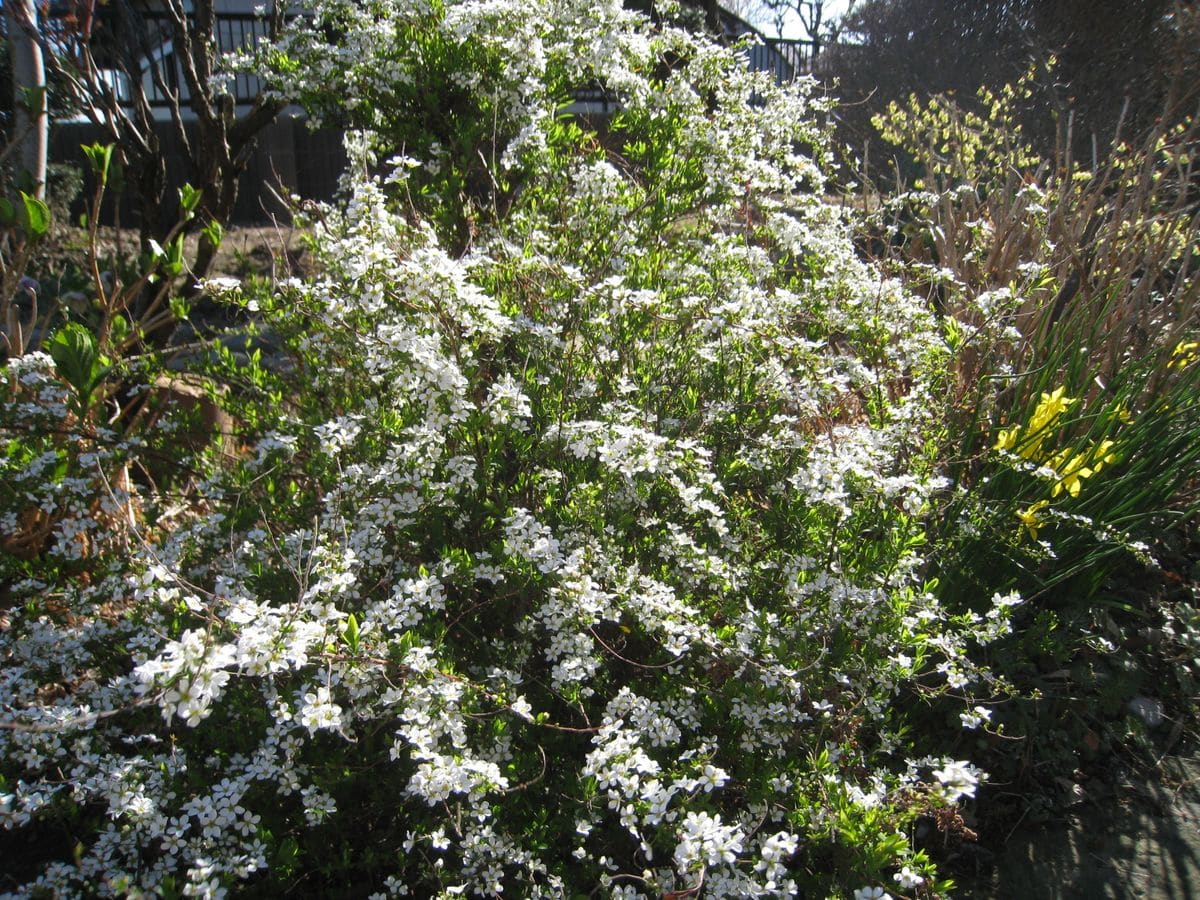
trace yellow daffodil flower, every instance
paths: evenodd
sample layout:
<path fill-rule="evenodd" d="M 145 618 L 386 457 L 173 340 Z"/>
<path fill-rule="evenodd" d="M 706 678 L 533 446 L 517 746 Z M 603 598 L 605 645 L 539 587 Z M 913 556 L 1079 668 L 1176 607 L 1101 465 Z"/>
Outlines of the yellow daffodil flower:
<path fill-rule="evenodd" d="M 999 451 L 1005 451 L 1014 449 L 1017 444 L 1021 430 L 1021 426 L 1014 426 L 1010 428 L 1001 430 L 998 434 L 996 442 L 993 449 Z"/>
<path fill-rule="evenodd" d="M 1021 528 L 1028 532 L 1031 539 L 1036 541 L 1038 530 L 1044 522 L 1039 513 L 1050 505 L 1048 500 L 1041 500 L 1034 503 L 1025 509 L 1016 513 Z"/>
<path fill-rule="evenodd" d="M 1182 369 L 1195 362 L 1200 358 L 1200 342 L 1192 341 L 1188 342 L 1181 342 L 1174 348 L 1167 368 Z"/>
<path fill-rule="evenodd" d="M 1081 489 L 1082 480 L 1094 474 L 1094 470 L 1086 466 L 1087 456 L 1083 454 L 1073 455 L 1070 449 L 1061 451 L 1050 459 L 1048 463 L 1060 477 L 1052 489 L 1052 497 L 1057 497 L 1065 491 L 1072 497 L 1077 497 Z"/>
<path fill-rule="evenodd" d="M 1064 412 L 1076 402 L 1076 398 L 1065 396 L 1065 386 L 1061 386 L 1049 394 L 1042 393 L 1037 407 L 1030 421 L 1030 429 L 1032 433 L 1037 434 L 1049 426 Z"/>
<path fill-rule="evenodd" d="M 1118 458 L 1117 454 L 1111 451 L 1115 443 L 1111 440 L 1104 440 L 1092 451 L 1089 463 L 1093 472 L 1096 473 L 1100 472 L 1104 465 L 1115 463 Z"/>

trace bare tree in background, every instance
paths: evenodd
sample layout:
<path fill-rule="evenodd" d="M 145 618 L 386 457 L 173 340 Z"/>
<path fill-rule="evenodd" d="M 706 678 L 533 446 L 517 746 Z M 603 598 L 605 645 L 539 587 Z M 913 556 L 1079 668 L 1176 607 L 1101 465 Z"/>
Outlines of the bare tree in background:
<path fill-rule="evenodd" d="M 951 92 L 967 104 L 981 85 L 997 90 L 1038 62 L 1044 74 L 1051 56 L 1058 60 L 1049 77 L 1044 77 L 1022 123 L 1029 138 L 1046 154 L 1070 139 L 1075 152 L 1090 156 L 1107 148 L 1119 126 L 1125 137 L 1135 136 L 1162 118 L 1178 122 L 1194 114 L 1200 86 L 1200 3 L 1192 0 L 860 0 L 839 25 L 850 39 L 830 48 L 823 61 L 822 75 L 837 80 L 844 103 L 840 115 L 843 142 L 858 147 L 875 140 L 870 118 L 893 100 Z M 876 143 L 871 155 L 887 150 Z"/>
<path fill-rule="evenodd" d="M 53 42 L 42 41 L 47 60 L 77 105 L 121 152 L 143 243 L 166 234 L 178 218 L 177 199 L 167 196 L 166 168 L 154 112 L 164 108 L 185 160 L 189 182 L 201 192 L 198 217 L 226 225 L 234 211 L 240 178 L 249 163 L 257 137 L 276 117 L 284 102 L 258 94 L 249 109 L 239 114 L 233 96 L 220 86 L 221 62 L 214 0 L 166 0 L 150 5 L 132 0 L 110 0 L 93 20 L 94 0 L 83 0 L 81 13 L 57 33 Z M 197 278 L 208 273 L 217 246 L 202 234 L 192 269 Z M 282 0 L 273 0 L 262 15 L 268 37 L 278 36 L 284 21 Z M 143 75 L 149 74 L 154 88 L 148 90 Z M 126 79 L 113 79 L 113 70 L 125 73 Z"/>
<path fill-rule="evenodd" d="M 751 24 L 756 24 L 765 20 L 769 13 L 766 0 L 729 0 L 721 4 L 727 11 L 742 20 Z"/>
<path fill-rule="evenodd" d="M 804 38 L 812 42 L 814 55 L 818 53 L 825 36 L 824 4 L 823 0 L 761 0 L 760 4 L 771 16 L 775 24 L 777 34 L 781 37 L 785 24 L 793 13 L 804 30 Z"/>
<path fill-rule="evenodd" d="M 14 121 L 10 141 L 16 142 L 19 148 L 19 169 L 29 177 L 28 192 L 39 199 L 44 198 L 47 173 L 48 124 L 46 83 L 42 52 L 39 42 L 37 12 L 33 0 L 6 0 L 4 7 L 12 68 Z"/>

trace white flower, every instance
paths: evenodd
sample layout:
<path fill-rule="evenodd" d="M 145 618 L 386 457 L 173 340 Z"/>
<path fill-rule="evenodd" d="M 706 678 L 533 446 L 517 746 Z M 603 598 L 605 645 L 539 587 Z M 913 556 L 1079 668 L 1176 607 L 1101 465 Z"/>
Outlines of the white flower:
<path fill-rule="evenodd" d="M 985 722 L 989 721 L 991 717 L 991 710 L 981 706 L 976 706 L 971 710 L 959 714 L 963 727 L 967 729 L 975 729 Z"/>
<path fill-rule="evenodd" d="M 524 720 L 532 722 L 533 718 L 532 706 L 524 696 L 520 696 L 510 704 L 510 710 Z"/>
<path fill-rule="evenodd" d="M 799 839 L 797 835 L 781 831 L 767 838 L 763 843 L 761 851 L 761 861 L 754 867 L 759 871 L 763 871 L 786 859 L 796 852 L 799 844 Z"/>
<path fill-rule="evenodd" d="M 965 761 L 946 761 L 942 768 L 932 772 L 934 776 L 942 786 L 944 795 L 949 802 L 954 802 L 963 797 L 973 797 L 982 774 L 980 771 Z"/>
<path fill-rule="evenodd" d="M 881 887 L 865 887 L 854 890 L 854 900 L 891 900 L 891 896 Z"/>
<path fill-rule="evenodd" d="M 706 812 L 688 812 L 682 824 L 679 841 L 674 856 L 681 870 L 688 871 L 695 868 L 735 862 L 743 844 L 743 836 L 738 826 L 724 826 L 719 815 L 713 816 Z"/>
<path fill-rule="evenodd" d="M 328 729 L 338 731 L 342 729 L 343 709 L 337 704 L 332 702 L 329 686 L 322 686 L 303 695 L 303 704 L 296 716 L 296 720 L 313 734 L 319 729 Z"/>
<path fill-rule="evenodd" d="M 697 787 L 703 787 L 705 792 L 710 792 L 715 789 L 722 787 L 729 779 L 729 775 L 721 768 L 715 767 L 710 764 L 706 764 L 703 769 L 701 776 L 697 779 Z"/>
<path fill-rule="evenodd" d="M 921 884 L 924 880 L 923 876 L 919 875 L 910 867 L 906 865 L 898 872 L 893 875 L 893 879 L 898 883 L 900 887 L 907 890 L 915 887 Z"/>
<path fill-rule="evenodd" d="M 203 279 L 199 282 L 198 287 L 203 290 L 218 296 L 224 294 L 237 290 L 241 285 L 241 280 L 233 277 L 223 276 L 219 276 Z"/>

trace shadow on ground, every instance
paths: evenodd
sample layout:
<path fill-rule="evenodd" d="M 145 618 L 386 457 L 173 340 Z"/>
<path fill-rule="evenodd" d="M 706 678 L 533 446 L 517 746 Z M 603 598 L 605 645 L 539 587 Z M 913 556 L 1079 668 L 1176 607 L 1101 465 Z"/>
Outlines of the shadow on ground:
<path fill-rule="evenodd" d="M 957 898 L 1018 898 L 1022 900 L 1123 900 L 1140 897 L 1149 900 L 1200 900 L 1200 757 L 1173 757 L 1162 763 L 1159 777 L 1114 774 L 1112 788 L 1082 800 L 1061 820 L 1029 828 L 1018 827 L 993 857 L 977 859 L 976 873 L 965 877 L 959 872 Z"/>

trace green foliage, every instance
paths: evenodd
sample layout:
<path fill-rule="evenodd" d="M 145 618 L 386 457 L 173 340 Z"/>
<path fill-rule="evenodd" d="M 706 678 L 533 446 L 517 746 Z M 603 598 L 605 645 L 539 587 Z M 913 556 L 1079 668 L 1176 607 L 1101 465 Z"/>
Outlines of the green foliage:
<path fill-rule="evenodd" d="M 58 374 L 73 388 L 76 397 L 75 406 L 76 415 L 81 419 L 86 419 L 87 409 L 94 392 L 111 369 L 99 353 L 94 335 L 83 325 L 76 323 L 69 323 L 57 331 L 46 344 L 45 349 L 54 361 Z"/>
<path fill-rule="evenodd" d="M 1200 259 L 1195 230 L 1194 176 L 1188 162 L 1195 126 L 1162 127 L 1139 146 L 1119 145 L 1095 172 L 1080 168 L 1068 155 L 1044 163 L 1033 158 L 1015 118 L 1028 89 L 1018 88 L 979 96 L 985 115 L 974 116 L 943 97 L 893 110 L 878 121 L 885 135 L 921 166 L 920 191 L 905 193 L 884 205 L 885 234 L 895 237 L 887 264 L 915 286 L 936 296 L 948 345 L 954 352 L 946 428 L 939 454 L 957 486 L 931 547 L 941 597 L 955 608 L 979 614 L 991 592 L 1015 590 L 1030 600 L 1014 621 L 1015 632 L 980 656 L 1022 696 L 1007 705 L 1004 718 L 1046 764 L 1043 775 L 1073 762 L 1053 749 L 1062 741 L 1113 745 L 1140 681 L 1113 663 L 1119 657 L 1144 674 L 1161 668 L 1136 635 L 1148 627 L 1175 630 L 1180 610 L 1143 588 L 1132 602 L 1112 596 L 1123 573 L 1151 565 L 1148 553 L 1166 530 L 1188 521 L 1197 510 L 1195 472 L 1200 453 L 1200 372 L 1191 349 L 1200 324 L 1200 286 L 1189 274 Z M 1065 680 L 1046 681 L 1046 671 L 1071 673 Z M 1159 690 L 1179 690 L 1173 676 Z M 1179 693 L 1167 702 L 1188 705 Z"/>
<path fill-rule="evenodd" d="M 110 144 L 104 145 L 96 143 L 89 145 L 82 145 L 82 150 L 91 167 L 92 172 L 96 177 L 101 186 L 107 186 L 110 169 L 112 164 L 114 145 Z"/>
<path fill-rule="evenodd" d="M 1032 95 L 1036 69 L 1030 69 L 1016 84 L 1006 85 L 994 93 L 985 86 L 977 92 L 978 113 L 964 108 L 948 96 L 934 96 L 923 102 L 913 95 L 904 106 L 896 102 L 890 103 L 885 114 L 876 116 L 871 120 L 883 139 L 907 154 L 919 173 L 913 184 L 916 189 L 941 193 L 969 185 L 985 192 L 998 182 L 1002 184 L 1013 175 L 1036 170 L 1042 160 L 1026 142 L 1018 117 L 1018 110 Z"/>
<path fill-rule="evenodd" d="M 180 205 L 185 217 L 190 218 L 193 216 L 202 199 L 202 192 L 189 184 L 185 184 L 179 188 Z"/>
<path fill-rule="evenodd" d="M 29 239 L 36 241 L 46 235 L 50 227 L 50 213 L 49 208 L 44 201 L 20 191 L 21 204 L 18 208 L 17 221 Z"/>

